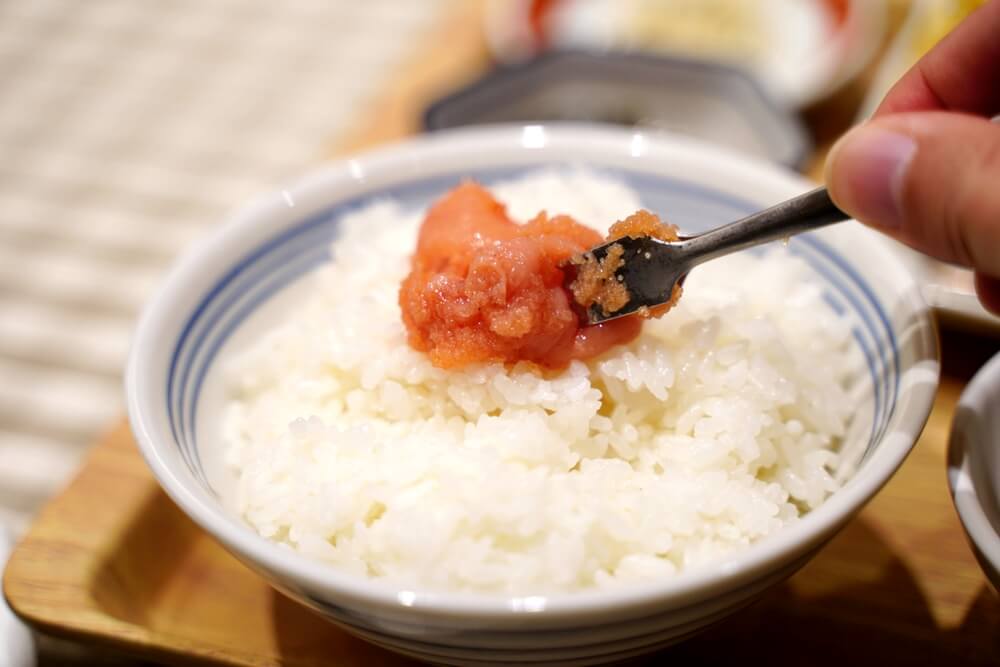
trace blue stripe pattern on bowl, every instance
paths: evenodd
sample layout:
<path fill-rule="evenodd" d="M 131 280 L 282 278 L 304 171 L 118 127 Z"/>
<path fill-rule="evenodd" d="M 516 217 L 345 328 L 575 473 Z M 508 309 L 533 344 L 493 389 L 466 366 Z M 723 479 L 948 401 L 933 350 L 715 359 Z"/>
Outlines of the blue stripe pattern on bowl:
<path fill-rule="evenodd" d="M 246 318 L 274 294 L 329 259 L 329 244 L 336 238 L 340 217 L 377 199 L 393 198 L 409 209 L 421 208 L 465 177 L 488 184 L 520 175 L 545 165 L 520 166 L 440 175 L 359 195 L 310 216 L 261 244 L 219 279 L 188 316 L 173 351 L 168 371 L 167 412 L 172 435 L 189 470 L 212 493 L 199 457 L 196 439 L 197 410 L 203 382 L 221 347 Z M 865 456 L 885 431 L 897 399 L 900 363 L 895 334 L 888 317 L 872 289 L 844 257 L 816 236 L 808 234 L 791 239 L 789 251 L 805 260 L 825 282 L 825 299 L 838 313 L 852 313 L 856 319 L 852 334 L 866 361 L 875 399 L 873 424 Z M 625 169 L 595 169 L 600 173 L 622 181 L 637 191 L 646 209 L 667 212 L 670 220 L 689 233 L 706 230 L 758 210 L 759 204 L 676 178 L 640 173 Z"/>

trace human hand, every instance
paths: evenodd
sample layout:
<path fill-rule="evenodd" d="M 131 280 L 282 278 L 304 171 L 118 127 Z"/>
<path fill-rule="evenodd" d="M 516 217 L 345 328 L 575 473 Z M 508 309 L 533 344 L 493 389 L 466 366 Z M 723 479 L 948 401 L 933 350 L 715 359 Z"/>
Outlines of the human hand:
<path fill-rule="evenodd" d="M 838 206 L 859 220 L 924 253 L 944 261 L 963 265 L 974 269 L 978 297 L 986 308 L 1000 315 L 1000 123 L 990 122 L 990 117 L 1000 113 L 1000 0 L 993 0 L 976 11 L 926 55 L 891 89 L 871 120 L 847 133 L 834 147 L 826 163 L 826 180 L 831 197 Z"/>

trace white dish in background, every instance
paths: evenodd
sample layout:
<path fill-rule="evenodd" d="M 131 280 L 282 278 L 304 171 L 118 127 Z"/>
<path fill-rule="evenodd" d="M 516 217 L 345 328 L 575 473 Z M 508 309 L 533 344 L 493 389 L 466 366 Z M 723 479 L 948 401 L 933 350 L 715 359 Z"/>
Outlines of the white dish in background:
<path fill-rule="evenodd" d="M 717 63 L 642 53 L 595 53 L 584 51 L 551 51 L 527 62 L 496 69 L 480 79 L 436 101 L 425 113 L 425 128 L 435 130 L 481 124 L 549 122 L 604 122 L 681 134 L 794 168 L 800 168 L 813 148 L 806 129 L 798 116 L 778 105 L 756 80 L 740 69 Z"/>
<path fill-rule="evenodd" d="M 855 77 L 869 63 L 881 45 L 886 25 L 886 8 L 884 0 L 685 0 L 494 0 L 489 3 L 485 21 L 488 41 L 499 61 L 519 62 L 549 48 L 562 49 L 620 50 L 678 54 L 720 61 L 744 67 L 774 96 L 789 107 L 801 108 L 824 98 Z"/>
<path fill-rule="evenodd" d="M 789 249 L 810 264 L 830 303 L 853 323 L 854 341 L 869 360 L 858 379 L 859 409 L 841 451 L 861 457 L 857 472 L 833 495 L 795 523 L 733 555 L 671 577 L 613 589 L 551 595 L 506 596 L 407 589 L 343 572 L 264 539 L 225 507 L 211 466 L 222 458 L 217 405 L 225 383 L 222 360 L 244 339 L 263 330 L 262 314 L 271 306 L 292 305 L 296 281 L 325 260 L 341 214 L 355 205 L 390 196 L 409 207 L 423 207 L 465 175 L 487 181 L 535 167 L 585 166 L 618 176 L 637 190 L 645 208 L 671 212 L 671 220 L 692 231 L 714 226 L 810 189 L 812 184 L 788 171 L 687 139 L 590 126 L 533 126 L 484 127 L 433 134 L 344 161 L 247 205 L 209 240 L 181 259 L 142 316 L 133 344 L 126 380 L 130 420 L 142 453 L 162 486 L 186 514 L 280 590 L 352 632 L 390 649 L 437 663 L 463 665 L 517 662 L 593 664 L 626 659 L 683 639 L 747 605 L 800 568 L 885 484 L 911 449 L 929 413 L 937 385 L 939 367 L 934 323 L 911 275 L 875 233 L 850 222 L 791 239 Z"/>
<path fill-rule="evenodd" d="M 944 263 L 928 257 L 900 244 L 896 244 L 895 249 L 900 257 L 912 271 L 928 303 L 946 317 L 948 322 L 965 329 L 970 329 L 995 334 L 1000 332 L 1000 317 L 990 313 L 981 305 L 975 292 L 973 274 L 971 270 Z"/>
<path fill-rule="evenodd" d="M 1000 590 L 1000 353 L 979 371 L 962 394 L 954 419 L 949 447 L 948 478 L 955 506 L 977 558 L 994 587 Z"/>

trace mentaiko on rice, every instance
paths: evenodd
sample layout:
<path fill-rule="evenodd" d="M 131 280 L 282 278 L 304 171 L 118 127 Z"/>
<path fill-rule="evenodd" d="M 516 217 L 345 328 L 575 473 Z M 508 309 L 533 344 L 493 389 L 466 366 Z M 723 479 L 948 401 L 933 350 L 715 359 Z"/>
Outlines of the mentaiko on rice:
<path fill-rule="evenodd" d="M 837 489 L 838 448 L 855 405 L 846 390 L 858 367 L 848 324 L 825 303 L 806 266 L 782 248 L 762 256 L 739 254 L 698 267 L 685 282 L 685 295 L 664 319 L 647 321 L 636 340 L 558 372 L 527 364 L 481 364 L 443 371 L 408 345 L 396 296 L 407 272 L 422 215 L 385 200 L 345 216 L 331 261 L 315 273 L 311 298 L 288 313 L 285 322 L 230 363 L 232 395 L 224 423 L 228 462 L 237 475 L 236 508 L 260 534 L 358 575 L 432 589 L 514 593 L 570 591 L 666 577 L 741 549 L 795 521 Z M 539 172 L 489 188 L 516 220 L 528 220 L 541 210 L 567 214 L 602 231 L 641 206 L 636 194 L 618 182 L 586 172 Z"/>

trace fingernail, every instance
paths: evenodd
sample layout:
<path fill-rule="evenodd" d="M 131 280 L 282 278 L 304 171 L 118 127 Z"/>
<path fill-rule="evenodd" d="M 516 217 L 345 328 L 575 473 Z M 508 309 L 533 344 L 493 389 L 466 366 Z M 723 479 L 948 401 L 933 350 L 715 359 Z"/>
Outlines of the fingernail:
<path fill-rule="evenodd" d="M 889 228 L 899 228 L 902 223 L 902 192 L 907 170 L 916 152 L 916 142 L 906 135 L 863 124 L 840 139 L 831 151 L 827 164 L 827 181 L 831 196 L 838 205 L 854 217 L 868 224 Z"/>

